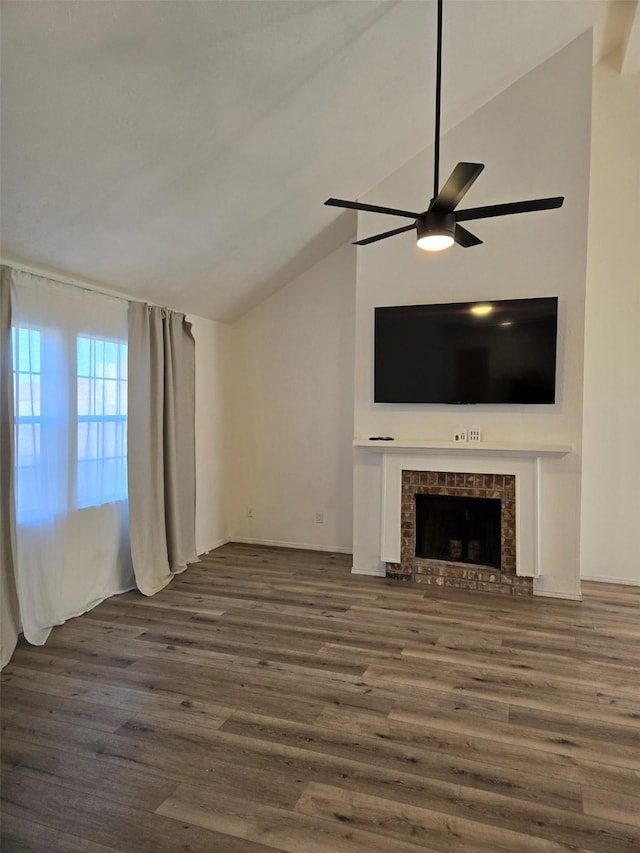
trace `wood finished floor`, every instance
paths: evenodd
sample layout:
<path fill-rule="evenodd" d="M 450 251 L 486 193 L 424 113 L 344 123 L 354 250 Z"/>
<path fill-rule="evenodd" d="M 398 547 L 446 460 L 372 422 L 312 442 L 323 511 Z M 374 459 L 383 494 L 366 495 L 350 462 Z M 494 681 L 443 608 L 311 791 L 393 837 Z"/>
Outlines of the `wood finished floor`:
<path fill-rule="evenodd" d="M 241 853 L 363 853 L 579 851 L 637 853 L 640 849 L 640 588 L 585 583 L 582 603 L 436 590 L 351 575 L 348 556 L 229 544 L 209 554 L 152 599 L 128 592 L 55 629 L 44 648 L 21 644 L 2 675 L 2 851 L 86 853 Z"/>

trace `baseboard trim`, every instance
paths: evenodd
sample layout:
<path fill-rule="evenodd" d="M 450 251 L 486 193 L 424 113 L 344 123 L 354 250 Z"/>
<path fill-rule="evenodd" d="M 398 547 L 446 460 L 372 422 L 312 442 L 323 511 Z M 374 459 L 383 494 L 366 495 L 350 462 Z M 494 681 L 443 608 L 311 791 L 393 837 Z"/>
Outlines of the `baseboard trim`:
<path fill-rule="evenodd" d="M 206 546 L 198 550 L 198 555 L 204 555 L 226 544 L 231 541 L 229 537 L 226 537 L 211 545 L 210 546 Z"/>
<path fill-rule="evenodd" d="M 386 572 L 383 570 L 381 571 L 368 568 L 362 568 L 354 566 L 351 570 L 351 573 L 355 575 L 360 575 L 374 577 L 380 577 L 384 578 L 386 576 Z"/>
<path fill-rule="evenodd" d="M 547 591 L 536 591 L 534 587 L 533 594 L 534 596 L 577 601 L 582 601 L 582 593 L 571 593 Z"/>
<path fill-rule="evenodd" d="M 596 576 L 582 576 L 580 581 L 585 581 L 632 586 L 640 586 L 640 579 L 635 580 L 612 578 Z"/>
<path fill-rule="evenodd" d="M 293 549 L 348 554 L 352 553 L 352 549 L 334 546 L 326 546 L 313 544 L 292 542 L 277 540 L 257 539 L 233 536 L 226 541 L 233 543 L 255 545 L 261 545 L 275 547 L 280 547 Z"/>

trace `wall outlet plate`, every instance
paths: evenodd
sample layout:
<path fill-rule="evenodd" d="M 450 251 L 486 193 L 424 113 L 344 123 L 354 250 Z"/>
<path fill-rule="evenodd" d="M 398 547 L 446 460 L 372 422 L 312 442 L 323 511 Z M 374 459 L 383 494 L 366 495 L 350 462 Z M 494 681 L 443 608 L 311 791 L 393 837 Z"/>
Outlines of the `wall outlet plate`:
<path fill-rule="evenodd" d="M 480 442 L 482 438 L 482 434 L 480 428 L 477 426 L 470 426 L 468 432 L 468 442 Z"/>
<path fill-rule="evenodd" d="M 454 437 L 453 435 L 454 442 L 467 442 L 467 428 L 456 428 L 454 431 Z"/>

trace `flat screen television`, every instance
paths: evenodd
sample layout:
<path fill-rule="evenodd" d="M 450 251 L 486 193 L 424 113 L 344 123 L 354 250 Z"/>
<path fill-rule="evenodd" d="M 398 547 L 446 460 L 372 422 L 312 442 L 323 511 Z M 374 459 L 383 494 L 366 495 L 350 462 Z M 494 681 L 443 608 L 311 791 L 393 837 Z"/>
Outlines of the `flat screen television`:
<path fill-rule="evenodd" d="M 424 305 L 376 307 L 375 314 L 374 355 L 374 401 L 380 403 L 468 404 L 551 404 L 555 402 L 558 297 L 536 298 Z"/>

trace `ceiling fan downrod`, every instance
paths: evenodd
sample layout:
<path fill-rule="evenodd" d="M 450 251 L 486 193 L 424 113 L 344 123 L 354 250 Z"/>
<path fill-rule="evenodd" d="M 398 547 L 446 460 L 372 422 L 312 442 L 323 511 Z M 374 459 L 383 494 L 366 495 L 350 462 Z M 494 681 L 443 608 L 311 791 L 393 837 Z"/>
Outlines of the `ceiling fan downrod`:
<path fill-rule="evenodd" d="M 435 129 L 434 152 L 434 181 L 433 200 L 438 196 L 439 188 L 439 166 L 440 132 L 441 96 L 442 72 L 442 28 L 443 0 L 437 0 L 437 39 L 436 62 L 436 81 L 435 104 Z"/>

